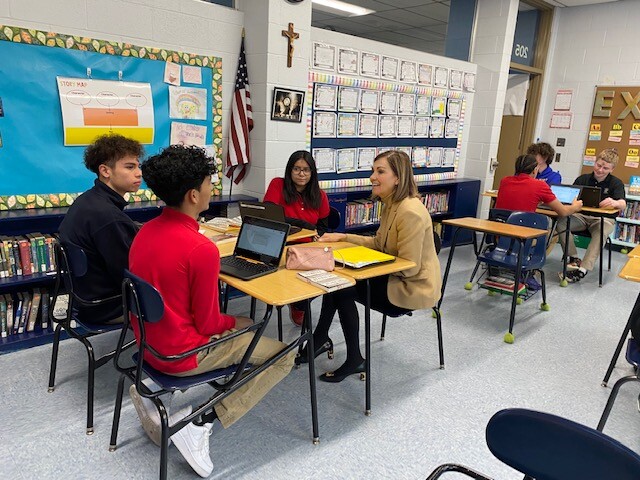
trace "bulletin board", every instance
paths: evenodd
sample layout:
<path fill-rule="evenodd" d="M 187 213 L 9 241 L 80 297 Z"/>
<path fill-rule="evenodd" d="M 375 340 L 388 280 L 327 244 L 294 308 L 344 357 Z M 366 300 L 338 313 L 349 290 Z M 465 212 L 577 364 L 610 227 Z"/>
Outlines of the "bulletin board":
<path fill-rule="evenodd" d="M 582 173 L 591 173 L 593 169 L 593 164 L 598 153 L 607 148 L 614 148 L 618 151 L 619 161 L 613 174 L 628 185 L 630 176 L 640 175 L 640 86 L 596 86 L 593 109 L 589 127 L 589 132 L 583 157 Z"/>
<path fill-rule="evenodd" d="M 0 111 L 0 162 L 2 174 L 0 178 L 0 210 L 70 205 L 77 195 L 92 186 L 95 174 L 87 170 L 82 161 L 85 146 L 64 146 L 64 133 L 57 77 L 86 78 L 100 80 L 150 83 L 153 104 L 154 142 L 144 145 L 146 155 L 152 155 L 169 145 L 171 125 L 173 121 L 206 125 L 206 143 L 213 146 L 213 154 L 218 165 L 218 181 L 214 183 L 214 193 L 221 193 L 222 153 L 222 63 L 220 58 L 82 37 L 0 25 Z M 169 85 L 163 81 L 167 62 L 200 67 L 201 83 L 188 84 L 182 80 L 181 86 L 206 89 L 207 105 L 206 118 L 198 120 L 169 118 Z M 152 192 L 143 189 L 130 196 L 129 201 L 138 201 L 154 199 Z"/>

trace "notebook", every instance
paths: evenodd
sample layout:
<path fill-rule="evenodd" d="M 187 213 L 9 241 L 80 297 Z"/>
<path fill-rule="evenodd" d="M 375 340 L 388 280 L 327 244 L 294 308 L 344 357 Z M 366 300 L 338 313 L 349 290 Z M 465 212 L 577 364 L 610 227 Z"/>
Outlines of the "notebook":
<path fill-rule="evenodd" d="M 277 271 L 289 231 L 288 224 L 250 216 L 246 216 L 243 221 L 233 255 L 221 259 L 221 272 L 244 280 L 249 280 Z"/>
<path fill-rule="evenodd" d="M 344 265 L 353 268 L 360 268 L 375 264 L 390 262 L 395 260 L 394 256 L 372 249 L 362 246 L 358 246 L 335 250 L 333 252 L 335 261 L 343 264 Z"/>
<path fill-rule="evenodd" d="M 551 185 L 550 187 L 552 191 L 557 198 L 560 202 L 566 205 L 570 205 L 580 194 L 581 190 L 581 186 L 569 185 Z"/>
<path fill-rule="evenodd" d="M 240 201 L 239 204 L 239 208 L 240 214 L 243 220 L 248 215 L 255 217 L 271 220 L 283 223 L 287 223 L 285 218 L 284 209 L 281 205 L 268 202 L 264 203 L 265 202 Z M 289 234 L 293 234 L 300 231 L 301 227 L 290 225 L 290 229 Z"/>
<path fill-rule="evenodd" d="M 583 202 L 583 207 L 589 207 L 598 208 L 601 200 L 601 187 L 582 186 L 580 198 Z"/>

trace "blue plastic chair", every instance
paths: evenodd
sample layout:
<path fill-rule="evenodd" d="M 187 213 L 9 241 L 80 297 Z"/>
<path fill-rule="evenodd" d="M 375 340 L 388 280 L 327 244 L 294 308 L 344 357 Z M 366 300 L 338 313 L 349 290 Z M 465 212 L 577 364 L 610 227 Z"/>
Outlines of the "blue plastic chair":
<path fill-rule="evenodd" d="M 203 414 L 211 411 L 214 405 L 266 369 L 298 346 L 299 340 L 289 344 L 277 354 L 258 367 L 248 362 L 267 325 L 273 309 L 269 305 L 262 321 L 261 321 L 197 348 L 175 355 L 165 356 L 160 354 L 146 342 L 145 323 L 157 323 L 162 319 L 164 312 L 164 303 L 160 293 L 151 285 L 126 269 L 123 284 L 124 322 L 117 346 L 114 362 L 120 376 L 118 383 L 109 451 L 115 451 L 117 447 L 117 439 L 124 387 L 125 377 L 130 379 L 141 396 L 152 400 L 158 409 L 161 421 L 160 480 L 166 480 L 167 476 L 168 447 L 170 437 Z M 192 376 L 180 377 L 169 375 L 159 371 L 149 365 L 144 359 L 146 352 L 163 361 L 176 361 L 220 345 L 247 332 L 255 332 L 252 340 L 239 364 Z M 173 425 L 168 426 L 168 413 L 159 396 L 179 390 L 184 391 L 203 384 L 208 384 L 214 388 L 215 392 L 206 402 L 200 404 L 192 413 Z M 138 345 L 139 349 L 133 356 L 134 365 L 126 361 L 124 367 L 120 362 L 131 319 L 131 313 L 137 324 L 140 334 Z M 151 378 L 160 389 L 153 392 L 141 382 L 145 376 Z M 312 393 L 312 412 L 314 424 L 314 432 L 317 431 L 316 398 Z"/>
<path fill-rule="evenodd" d="M 55 379 L 60 338 L 63 329 L 71 337 L 81 342 L 85 348 L 88 359 L 87 410 L 86 435 L 90 435 L 94 433 L 93 424 L 94 380 L 96 370 L 110 361 L 116 355 L 114 350 L 96 358 L 90 338 L 97 335 L 121 329 L 121 324 L 99 324 L 91 323 L 90 319 L 78 315 L 77 304 L 86 307 L 98 306 L 122 300 L 120 295 L 96 300 L 85 300 L 77 294 L 75 286 L 78 282 L 82 282 L 88 268 L 88 263 L 86 255 L 82 248 L 69 242 L 61 243 L 60 239 L 55 245 L 54 251 L 56 260 L 56 281 L 49 310 L 49 322 L 55 326 L 48 389 L 49 394 L 55 390 Z M 59 296 L 67 291 L 69 298 L 66 316 L 62 319 L 54 318 L 53 309 Z M 134 342 L 128 342 L 124 347 L 130 347 Z"/>
<path fill-rule="evenodd" d="M 496 247 L 492 250 L 481 253 L 478 257 L 478 261 L 485 263 L 490 266 L 513 271 L 516 288 L 529 272 L 539 271 L 541 278 L 542 302 L 540 309 L 549 311 L 549 306 L 546 300 L 546 286 L 545 275 L 542 269 L 546 260 L 546 236 L 526 240 L 523 242 L 504 236 L 499 238 Z M 548 219 L 545 215 L 529 212 L 512 212 L 507 220 L 507 224 L 522 226 L 544 230 L 548 229 Z M 505 340 L 508 344 L 513 342 L 513 327 L 515 312 L 516 298 L 513 298 L 509 326 L 509 331 L 505 336 Z M 519 260 L 521 264 L 521 270 L 517 272 Z"/>
<path fill-rule="evenodd" d="M 621 387 L 628 382 L 640 382 L 639 370 L 640 360 L 640 346 L 634 338 L 629 338 L 627 343 L 626 356 L 627 362 L 633 366 L 636 374 L 626 376 L 618 379 L 614 385 L 604 410 L 598 423 L 597 430 L 602 431 L 607 421 L 614 403 Z M 638 400 L 639 410 L 640 408 L 640 396 Z M 606 382 L 602 384 L 606 386 Z"/>
<path fill-rule="evenodd" d="M 640 476 L 640 456 L 616 440 L 598 431 L 567 419 L 546 413 L 523 409 L 508 409 L 497 412 L 490 420 L 486 429 L 487 446 L 496 458 L 525 475 L 525 480 L 568 480 L 572 479 L 589 480 L 637 480 Z M 478 480 L 493 480 L 488 476 L 458 464 L 447 464 L 437 467 L 426 480 L 435 480 L 447 472 L 458 472 Z"/>

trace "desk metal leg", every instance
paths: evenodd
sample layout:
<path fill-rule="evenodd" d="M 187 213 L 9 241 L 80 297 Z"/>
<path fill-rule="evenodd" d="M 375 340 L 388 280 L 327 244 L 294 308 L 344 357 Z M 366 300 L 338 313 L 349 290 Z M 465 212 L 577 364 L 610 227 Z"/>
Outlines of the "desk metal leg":
<path fill-rule="evenodd" d="M 442 303 L 450 269 L 454 252 L 455 251 L 456 243 L 457 238 L 460 227 L 455 227 L 452 238 L 452 241 L 443 278 L 441 290 L 441 296 L 439 301 L 436 308 L 440 309 Z"/>
<path fill-rule="evenodd" d="M 563 251 L 563 280 L 566 280 L 567 265 L 568 253 L 568 248 L 571 228 L 570 224 L 571 220 L 571 216 L 567 217 L 566 231 L 564 232 L 565 236 L 565 247 Z"/>
<path fill-rule="evenodd" d="M 365 386 L 366 390 L 365 401 L 365 415 L 370 417 L 371 413 L 371 360 L 370 321 L 370 307 L 371 303 L 370 290 L 370 284 L 369 279 L 365 280 L 366 290 L 365 321 Z"/>
<path fill-rule="evenodd" d="M 522 253 L 524 249 L 525 241 L 521 239 L 519 242 L 519 249 L 517 259 L 517 265 L 514 277 L 515 277 L 514 290 L 513 292 L 511 310 L 509 324 L 509 329 L 508 333 L 504 337 L 504 341 L 507 343 L 513 343 L 514 339 L 512 331 L 513 331 L 516 307 L 517 303 L 519 286 L 520 282 L 522 263 Z"/>
<path fill-rule="evenodd" d="M 250 313 L 250 317 L 255 323 L 256 305 L 256 299 L 252 297 L 251 300 Z"/>
<path fill-rule="evenodd" d="M 303 325 L 307 328 L 302 337 L 306 336 L 307 344 L 307 352 L 310 352 L 308 365 L 309 371 L 309 378 L 312 416 L 313 444 L 319 444 L 318 412 L 317 407 L 316 379 L 315 368 L 315 358 L 313 354 L 315 350 L 313 339 L 311 321 L 311 313 L 310 304 L 311 300 L 310 299 L 306 301 Z"/>
<path fill-rule="evenodd" d="M 639 294 L 620 338 L 601 385 L 604 387 L 606 387 L 622 349 L 633 321 L 639 317 L 640 313 L 640 294 Z"/>
<path fill-rule="evenodd" d="M 602 283 L 603 257 L 602 259 L 603 252 L 603 248 L 604 244 L 603 239 L 604 217 L 602 215 L 600 218 L 600 245 L 599 268 L 599 287 L 602 287 Z"/>

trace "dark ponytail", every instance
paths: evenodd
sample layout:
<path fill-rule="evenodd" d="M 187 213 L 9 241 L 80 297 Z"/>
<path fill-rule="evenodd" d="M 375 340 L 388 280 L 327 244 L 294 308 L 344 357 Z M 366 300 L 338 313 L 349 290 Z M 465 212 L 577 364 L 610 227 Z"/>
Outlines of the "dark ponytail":
<path fill-rule="evenodd" d="M 521 155 L 517 157 L 515 164 L 515 175 L 524 174 L 530 175 L 533 172 L 537 165 L 536 157 L 532 155 Z"/>

